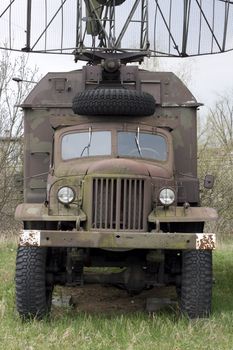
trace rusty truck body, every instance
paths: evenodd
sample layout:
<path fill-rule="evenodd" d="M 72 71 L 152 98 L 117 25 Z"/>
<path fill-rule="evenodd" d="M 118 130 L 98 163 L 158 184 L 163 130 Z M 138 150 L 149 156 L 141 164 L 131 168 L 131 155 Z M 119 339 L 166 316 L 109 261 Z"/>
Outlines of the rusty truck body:
<path fill-rule="evenodd" d="M 106 59 L 95 65 L 88 65 L 79 70 L 61 73 L 48 73 L 35 87 L 23 103 L 25 129 L 24 202 L 16 208 L 16 219 L 23 222 L 24 227 L 21 233 L 16 263 L 16 293 L 17 309 L 22 317 L 43 317 L 50 311 L 53 288 L 56 284 L 82 287 L 86 283 L 107 283 L 125 288 L 130 294 L 139 293 L 143 290 L 163 285 L 175 285 L 181 310 L 191 318 L 209 315 L 211 308 L 212 274 L 212 250 L 215 246 L 215 233 L 204 233 L 204 222 L 218 219 L 215 209 L 200 207 L 199 182 L 197 175 L 197 111 L 200 105 L 179 78 L 172 73 L 141 70 L 137 66 L 121 64 L 117 59 Z M 85 274 L 85 268 L 90 266 L 99 267 L 118 267 L 120 272 Z"/>

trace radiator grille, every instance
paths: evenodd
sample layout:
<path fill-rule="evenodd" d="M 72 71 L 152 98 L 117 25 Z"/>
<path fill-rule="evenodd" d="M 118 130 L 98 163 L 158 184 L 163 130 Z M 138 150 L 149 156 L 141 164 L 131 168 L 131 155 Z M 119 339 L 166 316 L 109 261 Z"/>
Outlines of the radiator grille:
<path fill-rule="evenodd" d="M 130 230 L 145 230 L 146 221 L 145 218 L 145 203 L 144 194 L 145 192 L 144 179 L 125 179 L 103 178 L 95 178 L 93 181 L 93 191 L 92 228 L 95 229 Z"/>

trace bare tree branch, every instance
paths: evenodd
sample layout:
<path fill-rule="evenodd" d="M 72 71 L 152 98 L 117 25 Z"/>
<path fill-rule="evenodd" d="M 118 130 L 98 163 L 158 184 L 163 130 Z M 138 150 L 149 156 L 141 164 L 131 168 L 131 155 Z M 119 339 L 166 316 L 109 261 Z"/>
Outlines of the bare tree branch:
<path fill-rule="evenodd" d="M 15 188 L 15 183 L 14 179 L 16 174 L 22 172 L 22 154 L 23 146 L 22 142 L 23 132 L 23 126 L 22 113 L 17 105 L 20 105 L 33 86 L 32 83 L 16 83 L 12 81 L 12 78 L 16 76 L 24 80 L 33 81 L 38 73 L 38 69 L 36 67 L 32 69 L 28 66 L 28 58 L 25 54 L 14 58 L 13 54 L 8 51 L 3 51 L 0 55 L 0 210 L 1 218 L 3 218 L 3 212 L 12 219 L 14 212 L 14 208 L 22 195 L 19 190 Z"/>
<path fill-rule="evenodd" d="M 204 205 L 216 207 L 219 213 L 220 219 L 218 223 L 218 230 L 222 233 L 233 233 L 233 199 L 232 195 L 233 191 L 233 113 L 233 104 L 232 93 L 228 92 L 218 98 L 214 107 L 210 109 L 206 124 L 201 131 L 201 142 L 199 142 L 199 175 L 201 179 L 206 173 L 210 173 L 214 175 L 216 179 L 214 189 L 210 191 L 202 191 L 201 198 Z"/>

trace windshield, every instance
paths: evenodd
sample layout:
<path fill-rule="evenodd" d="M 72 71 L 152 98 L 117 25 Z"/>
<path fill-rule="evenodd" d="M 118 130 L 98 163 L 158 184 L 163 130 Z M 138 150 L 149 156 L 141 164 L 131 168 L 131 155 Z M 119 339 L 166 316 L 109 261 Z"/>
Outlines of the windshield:
<path fill-rule="evenodd" d="M 118 155 L 123 156 L 143 158 L 147 158 L 155 160 L 164 161 L 167 159 L 167 144 L 166 140 L 163 136 L 145 133 L 139 131 L 138 128 L 138 132 L 118 132 Z"/>
<path fill-rule="evenodd" d="M 73 133 L 64 135 L 62 139 L 61 152 L 63 160 L 67 160 L 71 159 L 92 156 L 96 156 L 111 155 L 111 131 L 96 131 L 92 132 L 91 127 L 88 132 L 77 133 Z"/>

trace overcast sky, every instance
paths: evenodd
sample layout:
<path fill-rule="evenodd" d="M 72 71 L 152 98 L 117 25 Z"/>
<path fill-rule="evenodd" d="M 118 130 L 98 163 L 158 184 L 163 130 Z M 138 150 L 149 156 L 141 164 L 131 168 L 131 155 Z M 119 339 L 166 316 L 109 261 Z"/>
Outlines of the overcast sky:
<path fill-rule="evenodd" d="M 190 88 L 197 99 L 201 102 L 210 107 L 215 101 L 217 95 L 225 94 L 226 91 L 233 91 L 233 51 L 225 53 L 198 57 L 191 59 L 191 64 L 189 59 L 172 59 L 165 59 L 166 63 L 168 63 L 170 67 L 176 69 L 178 64 L 180 64 L 180 60 L 183 60 L 185 66 L 187 60 L 187 64 L 191 67 L 192 78 L 190 84 Z"/>

